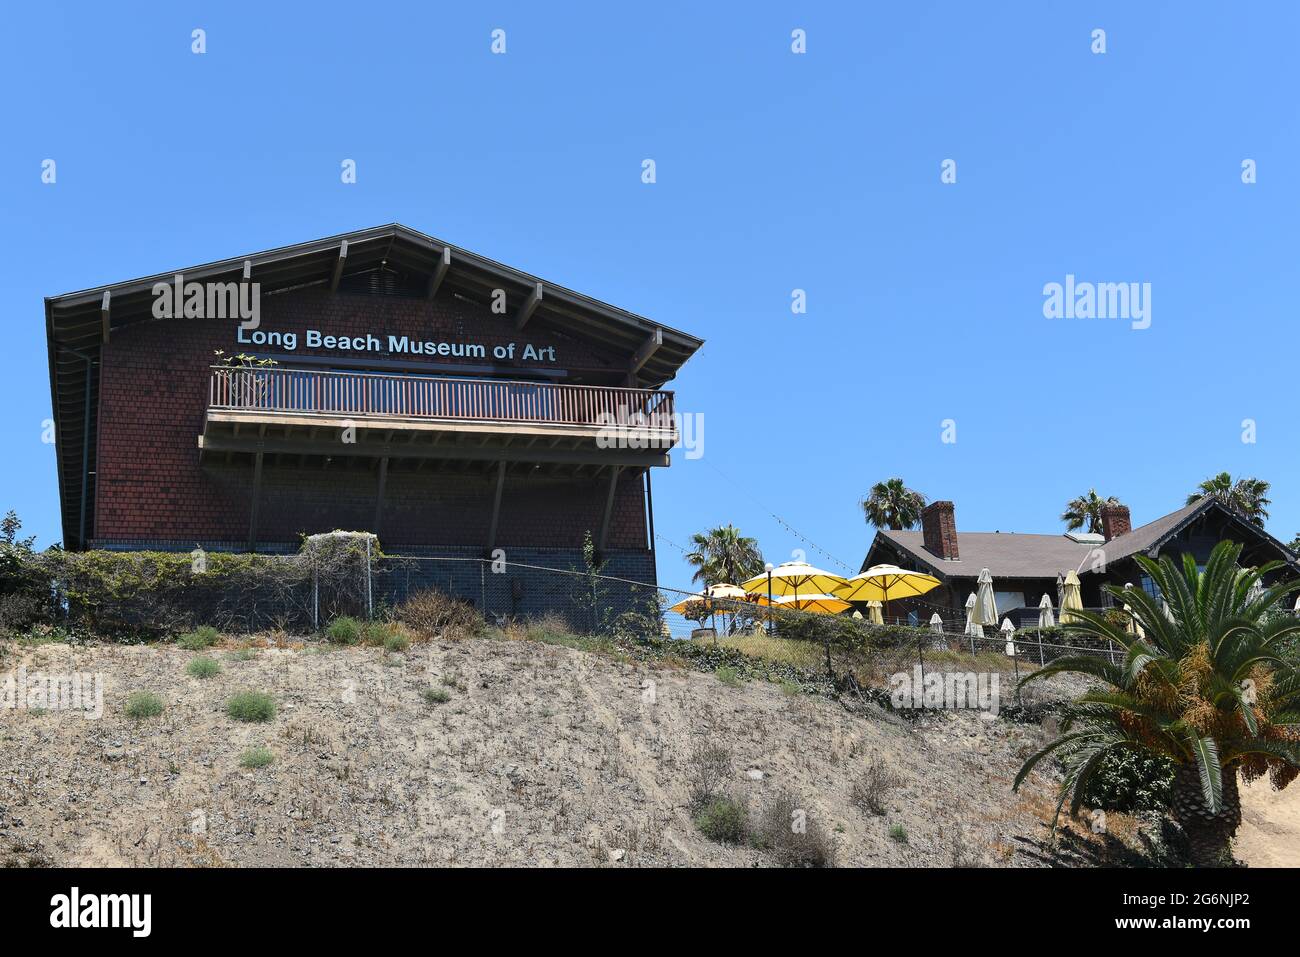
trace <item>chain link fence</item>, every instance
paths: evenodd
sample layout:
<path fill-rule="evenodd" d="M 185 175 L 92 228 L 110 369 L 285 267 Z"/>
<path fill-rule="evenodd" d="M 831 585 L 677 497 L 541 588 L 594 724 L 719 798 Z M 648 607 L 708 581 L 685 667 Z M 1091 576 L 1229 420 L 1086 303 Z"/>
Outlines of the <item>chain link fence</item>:
<path fill-rule="evenodd" d="M 770 660 L 801 671 L 833 676 L 852 673 L 860 683 L 873 683 L 918 665 L 949 665 L 984 670 L 1031 670 L 1067 655 L 1095 655 L 1119 662 L 1125 651 L 1073 634 L 1067 643 L 1059 630 L 1020 629 L 1009 636 L 991 627 L 967 634 L 964 620 L 949 617 L 926 627 L 877 623 L 850 615 L 828 615 L 744 601 L 702 600 L 698 593 L 656 585 L 577 563 L 564 567 L 463 556 L 380 555 L 370 536 L 323 543 L 295 555 L 245 555 L 206 553 L 66 553 L 50 566 L 58 617 L 98 634 L 173 634 L 202 623 L 235 633 L 274 629 L 303 633 L 319 631 L 340 615 L 366 619 L 393 617 L 409 597 L 432 589 L 467 603 L 491 626 L 548 620 L 552 631 L 646 643 L 681 641 Z"/>

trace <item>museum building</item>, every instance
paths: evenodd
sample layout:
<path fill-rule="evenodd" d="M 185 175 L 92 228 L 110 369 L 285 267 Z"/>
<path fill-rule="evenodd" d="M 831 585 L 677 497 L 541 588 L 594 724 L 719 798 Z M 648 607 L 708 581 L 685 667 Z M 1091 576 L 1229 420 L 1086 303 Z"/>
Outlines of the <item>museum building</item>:
<path fill-rule="evenodd" d="M 514 564 L 579 568 L 588 536 L 607 574 L 655 583 L 651 470 L 667 466 L 680 424 L 673 392 L 663 390 L 702 340 L 399 225 L 388 225 L 45 299 L 64 546 L 71 549 L 296 551 L 303 536 L 338 529 L 375 531 L 386 553 L 482 560 L 502 553 Z"/>

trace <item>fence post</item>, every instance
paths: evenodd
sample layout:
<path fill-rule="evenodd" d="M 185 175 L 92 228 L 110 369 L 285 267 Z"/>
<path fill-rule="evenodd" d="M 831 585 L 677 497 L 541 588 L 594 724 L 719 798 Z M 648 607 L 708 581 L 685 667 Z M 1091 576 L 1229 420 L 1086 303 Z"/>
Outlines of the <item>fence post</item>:
<path fill-rule="evenodd" d="M 313 569 L 313 603 L 312 607 L 313 627 L 314 631 L 319 631 L 319 568 L 314 566 Z"/>
<path fill-rule="evenodd" d="M 371 542 L 370 537 L 366 536 L 366 568 L 365 575 L 367 606 L 367 620 L 371 620 L 373 616 L 372 582 L 371 573 Z"/>
<path fill-rule="evenodd" d="M 918 639 L 917 644 L 917 650 L 920 670 L 921 686 L 919 693 L 920 703 L 920 708 L 924 710 L 924 688 L 925 684 L 923 650 L 922 644 Z M 913 705 L 916 705 L 917 692 L 914 688 L 913 695 Z"/>
<path fill-rule="evenodd" d="M 1038 644 L 1040 655 L 1040 667 L 1045 666 L 1045 660 L 1042 640 L 1041 639 L 1041 627 L 1040 627 L 1037 634 L 1038 640 Z"/>

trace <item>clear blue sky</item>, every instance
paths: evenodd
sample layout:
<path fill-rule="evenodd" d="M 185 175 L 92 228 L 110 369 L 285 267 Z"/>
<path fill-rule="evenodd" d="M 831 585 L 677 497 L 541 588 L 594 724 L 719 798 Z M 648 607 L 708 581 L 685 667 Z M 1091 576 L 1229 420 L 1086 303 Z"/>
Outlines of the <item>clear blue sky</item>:
<path fill-rule="evenodd" d="M 756 536 L 773 562 L 803 547 L 813 563 L 839 567 L 784 529 L 773 514 L 855 570 L 872 535 L 856 503 L 874 481 L 898 474 L 929 497 L 954 499 L 960 530 L 1058 531 L 1062 503 L 1091 486 L 1126 500 L 1138 525 L 1177 507 L 1196 482 L 1221 469 L 1273 482 L 1272 532 L 1287 541 L 1300 527 L 1296 387 L 1298 136 L 1297 6 L 1289 3 L 1000 3 L 645 5 L 463 4 L 205 4 L 21 4 L 9 10 L 0 48 L 7 111 L 0 161 L 0 302 L 5 318 L 2 508 L 15 507 L 43 546 L 60 539 L 53 447 L 41 444 L 41 422 L 50 415 L 42 297 L 395 220 L 702 337 L 708 344 L 674 382 L 681 408 L 705 415 L 705 454 L 654 476 L 661 583 L 686 584 L 690 573 L 671 543 L 727 520 Z M 1085 281 L 1152 283 L 1152 327 L 1141 331 L 1120 320 L 1046 320 L 1042 288 L 1070 273 Z M 342 159 L 357 160 L 359 183 L 340 184 Z M 807 54 L 790 53 L 791 29 L 807 30 Z M 807 290 L 808 314 L 790 313 L 793 288 Z M 207 54 L 190 53 L 193 28 L 207 30 Z M 492 29 L 506 30 L 507 54 L 489 52 Z M 957 160 L 958 183 L 940 183 L 940 163 Z M 658 183 L 641 183 L 642 159 L 657 161 Z M 57 184 L 40 183 L 45 158 L 57 160 Z M 1240 182 L 1245 158 L 1258 162 L 1258 183 Z M 957 443 L 941 443 L 942 420 L 956 420 Z M 1106 30 L 1106 54 L 1090 52 L 1094 28 Z M 1257 421 L 1257 443 L 1241 442 L 1244 418 Z"/>

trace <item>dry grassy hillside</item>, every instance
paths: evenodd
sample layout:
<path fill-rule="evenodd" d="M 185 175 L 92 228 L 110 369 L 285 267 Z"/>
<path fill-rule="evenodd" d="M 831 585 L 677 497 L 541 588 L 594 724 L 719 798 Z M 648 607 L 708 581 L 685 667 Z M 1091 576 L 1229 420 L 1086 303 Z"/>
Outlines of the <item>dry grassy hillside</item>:
<path fill-rule="evenodd" d="M 8 864 L 103 865 L 752 865 L 821 860 L 843 866 L 1044 865 L 1054 860 L 1047 845 L 1051 782 L 1036 778 L 1020 796 L 1009 791 L 1014 772 L 1044 738 L 1039 726 L 961 712 L 932 715 L 912 724 L 873 708 L 854 713 L 835 700 L 779 684 L 687 670 L 676 663 L 640 662 L 536 641 L 477 638 L 415 644 L 400 654 L 358 646 L 218 647 L 205 652 L 222 670 L 209 678 L 190 677 L 186 667 L 198 654 L 169 645 L 11 645 L 1 670 L 105 673 L 105 714 L 96 721 L 65 712 L 4 711 L 0 720 L 0 851 Z M 1135 822 L 1112 814 L 1109 838 L 1097 838 L 1080 827 L 1064 841 L 1069 862 L 1123 859 L 1137 843 Z M 735 798 L 747 813 L 742 843 L 722 844 L 700 833 L 701 791 Z M 267 692 L 277 707 L 265 723 L 238 722 L 225 709 L 232 695 L 245 690 Z M 123 708 L 133 691 L 153 692 L 164 706 L 157 717 L 127 718 Z M 801 813 L 802 832 L 785 825 Z"/>

